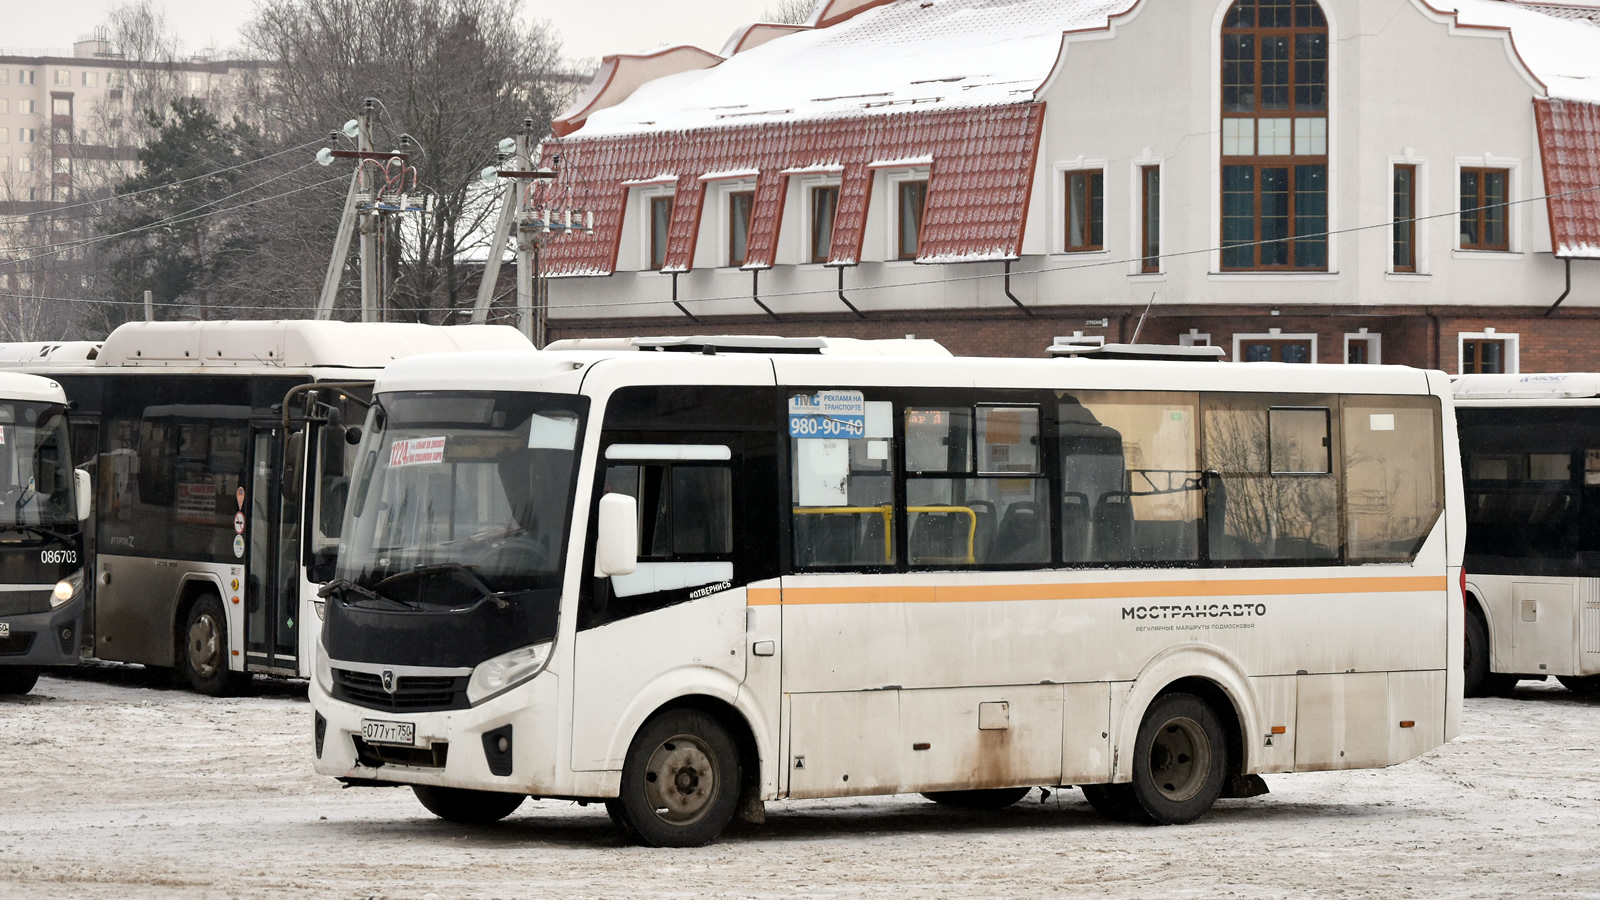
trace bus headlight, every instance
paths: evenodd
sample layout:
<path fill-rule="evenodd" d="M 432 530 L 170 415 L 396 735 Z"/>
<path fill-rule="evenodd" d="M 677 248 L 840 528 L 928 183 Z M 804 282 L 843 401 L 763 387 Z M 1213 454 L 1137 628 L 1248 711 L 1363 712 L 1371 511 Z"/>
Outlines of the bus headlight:
<path fill-rule="evenodd" d="M 473 671 L 467 687 L 468 702 L 475 704 L 529 680 L 542 670 L 549 658 L 553 642 L 545 642 L 514 650 L 479 664 Z"/>
<path fill-rule="evenodd" d="M 53 589 L 50 600 L 50 608 L 57 608 L 72 600 L 83 588 L 83 573 L 81 569 L 58 582 Z"/>

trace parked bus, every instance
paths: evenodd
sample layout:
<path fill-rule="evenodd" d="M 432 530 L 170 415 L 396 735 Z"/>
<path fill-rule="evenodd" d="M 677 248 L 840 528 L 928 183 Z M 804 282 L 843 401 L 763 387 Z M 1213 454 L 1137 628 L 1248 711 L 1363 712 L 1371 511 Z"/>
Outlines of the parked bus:
<path fill-rule="evenodd" d="M 1503 694 L 1520 679 L 1555 677 L 1573 692 L 1591 694 L 1600 691 L 1600 375 L 1590 374 L 1460 375 L 1454 383 L 1469 527 L 1465 554 L 1467 605 L 1465 667 L 1467 696 Z"/>
<path fill-rule="evenodd" d="M 89 474 L 72 469 L 65 394 L 57 382 L 40 376 L 0 371 L 0 694 L 26 694 L 35 686 L 41 666 L 70 665 L 77 662 L 85 592 L 82 523 L 88 516 Z"/>
<path fill-rule="evenodd" d="M 315 583 L 330 577 L 343 512 L 342 493 L 355 447 L 347 444 L 345 423 L 362 419 L 370 381 L 384 365 L 407 355 L 448 351 L 532 350 L 515 328 L 297 321 L 135 322 L 118 327 L 102 344 L 40 344 L 0 349 L 0 365 L 48 374 L 66 389 L 77 458 L 95 482 L 94 526 L 86 535 L 92 581 L 85 649 L 97 659 L 174 668 L 195 691 L 218 695 L 240 687 L 255 673 L 309 678 L 312 630 L 299 627 L 316 615 Z"/>
<path fill-rule="evenodd" d="M 1415 369 L 1146 361 L 969 359 L 925 355 L 903 344 L 705 338 L 639 341 L 633 349 L 399 360 L 376 379 L 313 677 L 316 770 L 352 785 L 409 784 L 425 807 L 447 820 L 487 822 L 507 816 L 528 796 L 601 800 L 624 833 L 647 845 L 689 846 L 711 841 L 736 813 L 759 820 L 765 800 L 915 793 L 951 806 L 1001 808 L 1036 786 L 1080 785 L 1092 806 L 1115 820 L 1188 823 L 1222 797 L 1264 793 L 1262 774 L 1397 765 L 1449 740 L 1460 730 L 1463 514 L 1447 376 Z"/>

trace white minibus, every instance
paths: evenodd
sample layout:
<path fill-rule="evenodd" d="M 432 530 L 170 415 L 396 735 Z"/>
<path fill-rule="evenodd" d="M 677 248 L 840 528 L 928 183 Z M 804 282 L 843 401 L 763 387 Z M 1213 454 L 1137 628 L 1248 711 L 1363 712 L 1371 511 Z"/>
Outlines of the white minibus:
<path fill-rule="evenodd" d="M 1142 360 L 953 358 L 924 342 L 681 337 L 552 347 L 548 352 L 402 359 L 379 375 L 359 451 L 311 689 L 317 771 L 353 785 L 410 785 L 425 807 L 448 820 L 486 823 L 509 815 L 527 796 L 602 801 L 623 832 L 646 845 L 693 846 L 712 840 L 736 814 L 759 820 L 767 800 L 912 793 L 952 806 L 997 808 L 1017 801 L 1033 786 L 1078 785 L 1100 813 L 1127 822 L 1184 823 L 1204 814 L 1218 798 L 1263 794 L 1262 774 L 1393 766 L 1448 741 L 1460 730 L 1463 512 L 1448 378 L 1413 369 Z"/>

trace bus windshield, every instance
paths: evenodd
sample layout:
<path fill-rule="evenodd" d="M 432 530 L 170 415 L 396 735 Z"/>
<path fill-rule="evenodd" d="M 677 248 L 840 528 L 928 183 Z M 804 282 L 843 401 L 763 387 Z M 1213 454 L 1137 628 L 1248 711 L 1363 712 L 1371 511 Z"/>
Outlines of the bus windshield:
<path fill-rule="evenodd" d="M 76 531 L 78 526 L 72 496 L 73 471 L 70 459 L 65 410 L 60 404 L 0 400 L 0 530 L 30 527 Z"/>
<path fill-rule="evenodd" d="M 380 396 L 368 416 L 356 479 L 347 507 L 336 579 L 392 596 L 405 592 L 388 587 L 413 575 L 433 577 L 442 567 L 458 571 L 470 583 L 497 594 L 559 588 L 570 520 L 583 401 L 576 397 L 514 392 L 416 392 Z"/>

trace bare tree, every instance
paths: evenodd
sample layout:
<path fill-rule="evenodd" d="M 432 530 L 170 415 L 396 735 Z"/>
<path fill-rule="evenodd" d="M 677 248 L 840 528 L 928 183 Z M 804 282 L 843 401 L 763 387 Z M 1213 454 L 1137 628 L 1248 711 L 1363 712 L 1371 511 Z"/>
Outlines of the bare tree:
<path fill-rule="evenodd" d="M 774 4 L 766 8 L 762 14 L 762 21 L 770 23 L 795 24 L 806 24 L 810 20 L 815 4 L 815 0 L 777 0 Z"/>
<path fill-rule="evenodd" d="M 355 114 L 366 96 L 377 100 L 378 150 L 397 149 L 406 134 L 421 190 L 432 198 L 412 227 L 394 229 L 386 236 L 395 279 L 386 290 L 386 306 L 406 319 L 441 321 L 460 304 L 477 269 L 458 266 L 459 251 L 473 240 L 481 207 L 470 202 L 477 172 L 495 162 L 494 145 L 530 118 L 536 134 L 544 134 L 574 81 L 563 71 L 558 40 L 547 24 L 523 20 L 517 0 L 264 0 L 246 31 L 246 46 L 264 64 L 248 104 L 259 111 L 262 129 L 283 147 L 321 140 Z M 333 184 L 257 210 L 263 242 L 252 249 L 236 286 L 238 295 L 253 294 L 265 305 L 314 304 L 343 202 L 344 184 Z M 342 307 L 352 305 L 349 277 Z M 305 162 L 290 155 L 285 166 Z M 349 172 L 343 163 L 331 172 Z"/>

